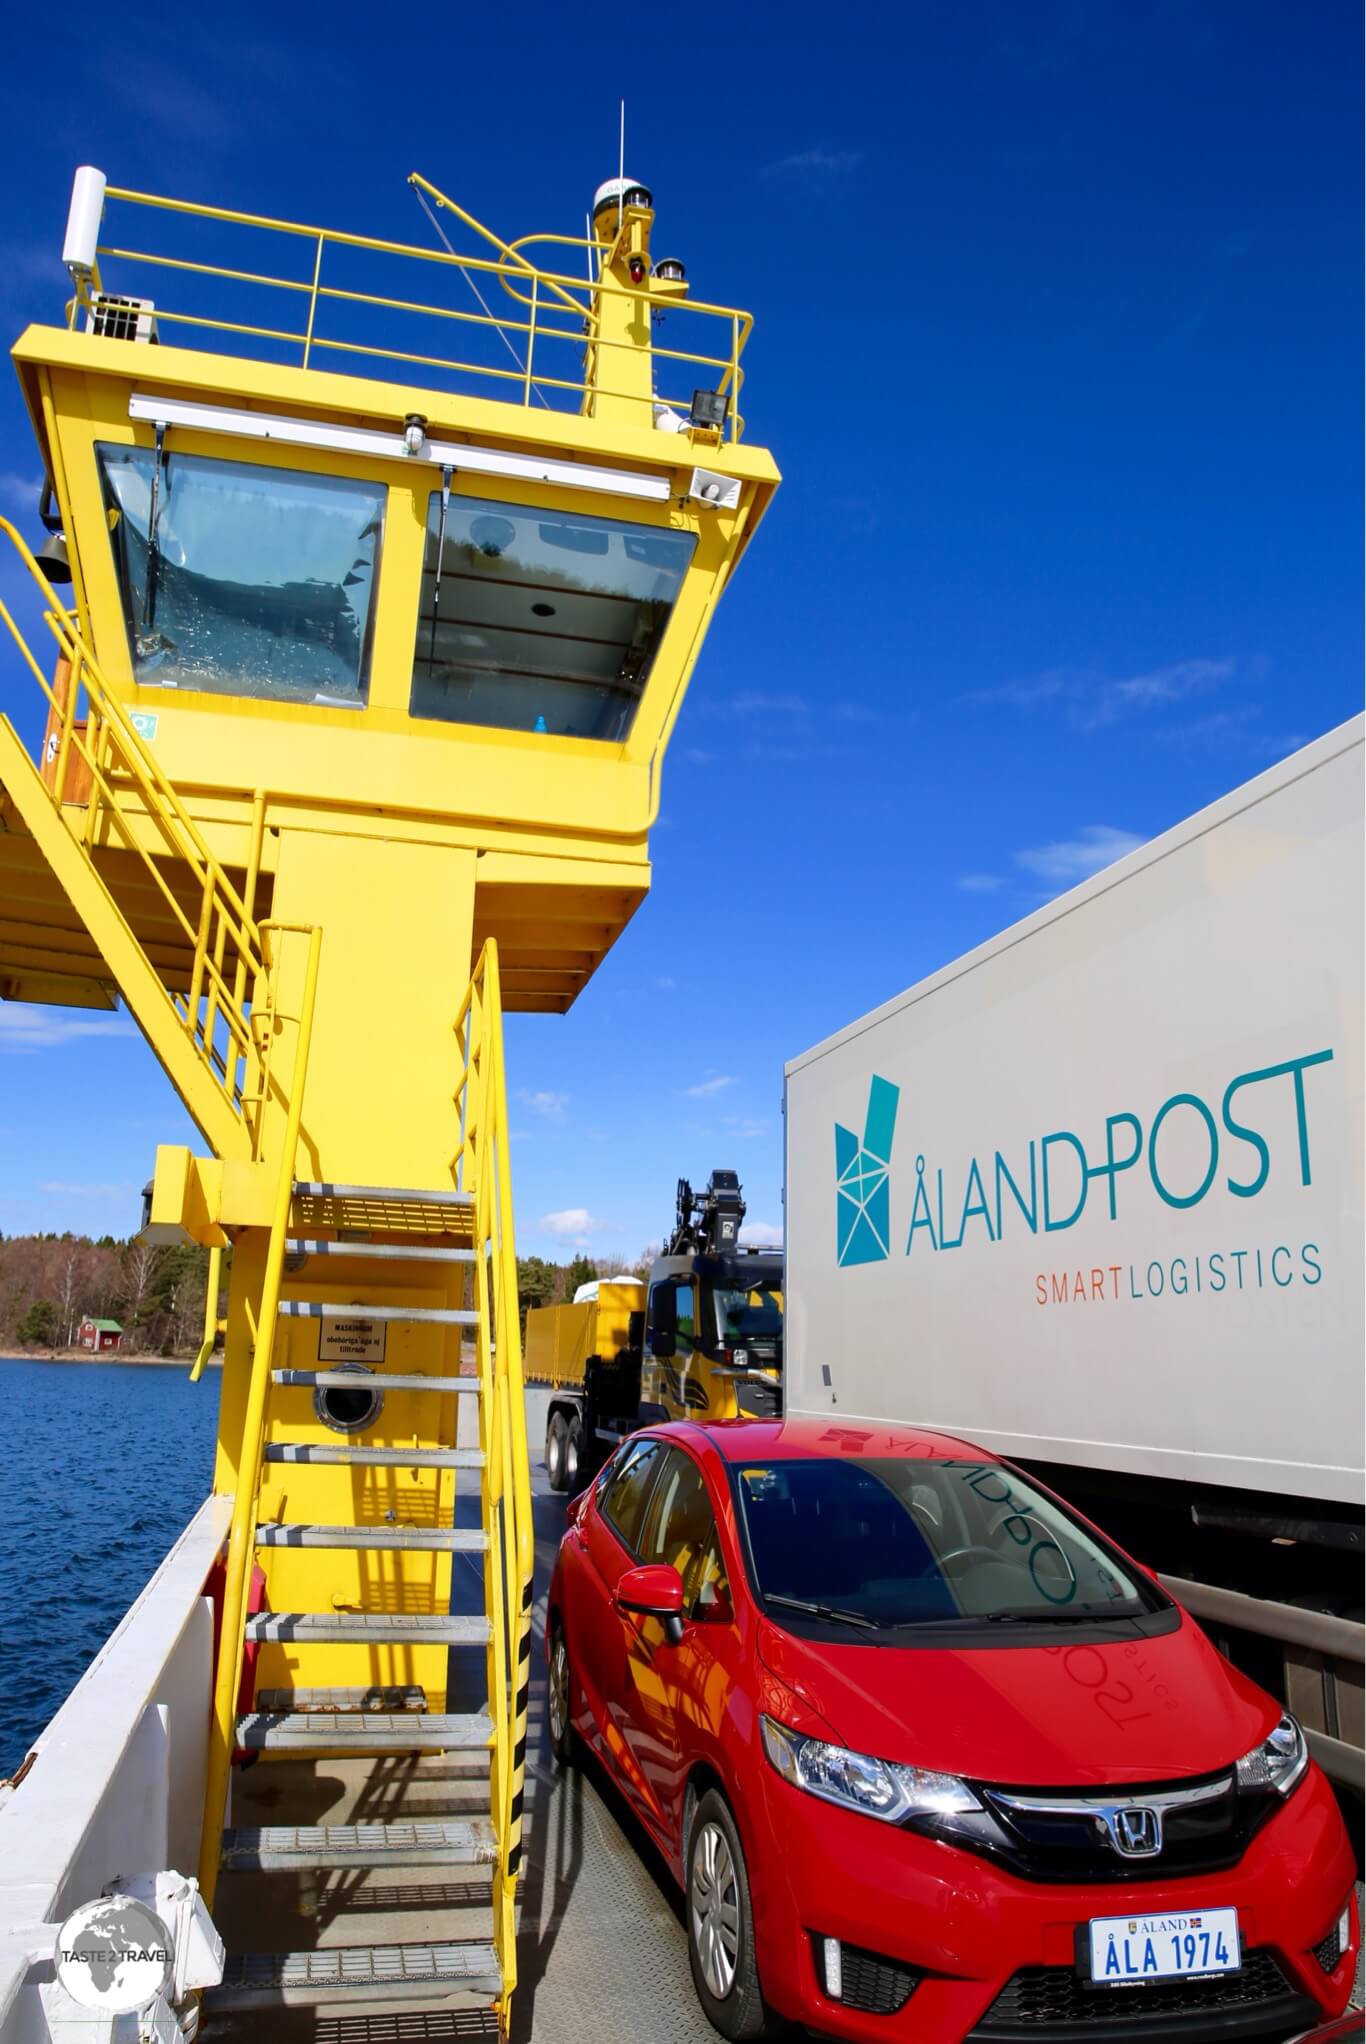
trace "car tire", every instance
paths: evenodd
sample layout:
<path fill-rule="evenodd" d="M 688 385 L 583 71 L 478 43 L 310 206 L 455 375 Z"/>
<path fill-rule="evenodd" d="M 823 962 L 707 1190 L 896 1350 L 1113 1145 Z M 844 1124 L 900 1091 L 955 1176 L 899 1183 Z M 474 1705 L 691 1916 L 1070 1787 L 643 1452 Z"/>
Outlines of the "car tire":
<path fill-rule="evenodd" d="M 550 1419 L 547 1431 L 545 1449 L 545 1462 L 550 1488 L 553 1492 L 561 1493 L 565 1491 L 567 1482 L 566 1461 L 566 1447 L 567 1425 L 563 1413 L 557 1411 Z"/>
<path fill-rule="evenodd" d="M 576 1416 L 569 1421 L 566 1433 L 564 1459 L 564 1488 L 571 1496 L 577 1494 L 580 1484 L 579 1472 L 583 1448 L 583 1432 L 581 1420 Z"/>
<path fill-rule="evenodd" d="M 573 1679 L 566 1634 L 562 1624 L 556 1622 L 551 1631 L 547 1687 L 547 1728 L 552 1754 L 561 1769 L 576 1764 L 578 1741 L 570 1719 Z"/>
<path fill-rule="evenodd" d="M 710 1789 L 699 1800 L 688 1832 L 685 1877 L 685 1907 L 690 1965 L 698 2000 L 713 2027 L 731 2041 L 779 2036 L 789 2027 L 769 2009 L 763 1998 L 757 1966 L 748 1873 L 735 1819 L 722 1794 Z"/>

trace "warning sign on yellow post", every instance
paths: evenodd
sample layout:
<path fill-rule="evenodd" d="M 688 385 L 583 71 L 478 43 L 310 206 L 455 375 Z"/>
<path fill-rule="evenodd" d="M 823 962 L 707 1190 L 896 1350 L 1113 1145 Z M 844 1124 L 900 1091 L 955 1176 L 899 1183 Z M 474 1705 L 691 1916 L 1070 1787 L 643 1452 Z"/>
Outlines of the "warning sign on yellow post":
<path fill-rule="evenodd" d="M 383 1362 L 385 1353 L 385 1323 L 362 1317 L 346 1318 L 328 1316 L 320 1325 L 318 1356 L 320 1361 Z"/>

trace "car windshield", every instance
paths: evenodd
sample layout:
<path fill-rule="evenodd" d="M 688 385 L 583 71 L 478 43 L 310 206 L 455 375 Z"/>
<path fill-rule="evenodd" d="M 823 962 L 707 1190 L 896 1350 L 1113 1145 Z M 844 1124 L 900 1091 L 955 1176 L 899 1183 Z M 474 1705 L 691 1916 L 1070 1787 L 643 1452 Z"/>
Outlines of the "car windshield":
<path fill-rule="evenodd" d="M 738 1488 L 758 1592 L 777 1617 L 804 1610 L 817 1618 L 879 1628 L 1032 1622 L 1057 1625 L 1140 1617 L 1163 1607 L 1154 1592 L 1126 1569 L 1121 1558 L 1012 1470 L 985 1461 L 827 1457 L 745 1465 L 738 1470 Z"/>
<path fill-rule="evenodd" d="M 718 1287 L 714 1295 L 718 1337 L 723 1344 L 729 1345 L 751 1341 L 771 1341 L 781 1337 L 783 1329 L 781 1293 L 776 1288 L 757 1283 L 750 1286 Z"/>

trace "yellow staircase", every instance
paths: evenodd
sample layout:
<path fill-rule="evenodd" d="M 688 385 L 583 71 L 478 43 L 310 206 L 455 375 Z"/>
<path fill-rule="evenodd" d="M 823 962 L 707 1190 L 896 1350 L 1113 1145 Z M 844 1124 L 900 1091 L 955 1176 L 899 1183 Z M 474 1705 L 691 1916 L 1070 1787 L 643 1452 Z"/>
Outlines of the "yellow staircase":
<path fill-rule="evenodd" d="M 95 994 L 117 987 L 217 1155 L 273 1171 L 273 1203 L 259 1289 L 245 1304 L 251 1338 L 223 1584 L 200 1867 L 201 1890 L 211 1904 L 220 1867 L 236 1874 L 455 1865 L 490 1878 L 488 1936 L 472 1941 L 231 1953 L 223 1983 L 206 2000 L 213 2012 L 297 2005 L 421 2002 L 494 2011 L 505 2034 L 516 1974 L 514 1907 L 520 1855 L 530 1657 L 533 1541 L 513 1226 L 497 941 L 486 941 L 453 1025 L 452 1064 L 459 1141 L 445 1186 L 409 1189 L 297 1178 L 323 931 L 254 918 L 261 834 L 253 829 L 241 885 L 210 852 L 19 535 L 0 521 L 38 585 L 59 654 L 59 686 L 51 686 L 4 603 L 0 614 L 50 704 L 44 769 L 34 766 L 9 720 L 0 716 L 0 786 L 9 811 L 7 861 L 18 852 L 47 874 L 94 964 L 66 947 L 62 998 L 86 970 Z M 229 1811 L 234 1755 L 382 1757 L 464 1751 L 488 1754 L 488 1817 L 427 1823 L 233 1825 Z M 280 1329 L 300 1320 L 426 1329 L 431 1338 L 413 1369 L 289 1368 Z M 240 1708 L 246 1649 L 287 1646 L 361 1649 L 380 1678 L 368 1688 L 261 1693 Z M 407 1648 L 474 1648 L 484 1655 L 484 1708 L 462 1714 L 429 1708 L 423 1689 L 385 1681 Z M 313 1569 L 325 1609 L 253 1609 L 258 1557 L 296 1548 L 336 1555 L 338 1593 Z M 273 941 L 287 934 L 307 945 L 298 1014 L 280 1012 Z M 450 1558 L 463 1552 L 483 1558 L 483 1612 L 450 1612 Z M 169 964 L 145 942 L 128 868 L 178 933 Z M 406 1523 L 385 1506 L 400 1473 L 451 1472 L 424 1491 L 422 1523 Z M 346 1521 L 332 1524 L 308 1508 L 341 1469 L 353 1478 Z M 382 1401 L 392 1395 L 420 1430 L 421 1445 L 383 1444 Z M 354 1417 L 319 1445 L 311 1402 L 329 1396 L 355 1402 Z M 457 1485 L 479 1480 L 479 1525 L 455 1523 Z M 292 1073 L 271 1070 L 272 1046 L 283 1025 L 293 1030 Z M 350 1595 L 356 1556 L 372 1601 Z M 459 1427 L 461 1405 L 477 1409 L 478 1429 Z M 411 1558 L 427 1555 L 434 1565 L 425 1582 Z"/>
<path fill-rule="evenodd" d="M 223 1984 L 206 1998 L 210 2011 L 413 2000 L 497 2010 L 504 2023 L 516 1978 L 514 1903 L 520 1853 L 530 1661 L 533 1542 L 512 1219 L 496 944 L 483 952 L 457 1021 L 462 1138 L 448 1191 L 295 1181 L 289 1139 L 267 1261 L 230 1538 L 222 1637 L 235 1645 L 219 1659 L 200 1881 L 211 1896 L 220 1865 L 238 1872 L 460 1866 L 491 1876 L 488 1940 L 231 1954 Z M 478 1751 L 489 1754 L 489 1817 L 426 1824 L 223 1826 L 232 1752 L 309 1756 Z M 286 1547 L 414 1553 L 477 1553 L 483 1557 L 484 1613 L 475 1616 L 392 1609 L 394 1581 L 376 1572 L 379 1609 L 247 1612 L 255 1553 Z M 465 1714 L 426 1711 L 424 1698 L 333 1689 L 259 1696 L 250 1712 L 237 1710 L 244 1648 L 250 1641 L 360 1644 L 375 1650 L 432 1643 L 484 1651 L 487 1707 Z M 416 1464 L 479 1477 L 480 1525 L 405 1525 L 377 1515 L 354 1525 L 319 1525 L 308 1515 L 308 1470 L 380 1471 Z M 273 1365 L 274 1331 L 285 1319 L 331 1317 L 441 1327 L 461 1364 L 452 1374 L 279 1369 Z M 377 1392 L 419 1391 L 443 1401 L 442 1446 L 410 1450 L 367 1443 L 368 1422 L 342 1446 L 290 1441 L 285 1405 L 329 1390 L 362 1400 Z M 317 1300 L 317 1268 L 349 1273 L 348 1302 Z M 303 1100 L 310 1015 L 306 998 L 291 1109 Z M 459 1445 L 458 1407 L 467 1399 L 478 1407 L 478 1445 Z M 286 1480 L 299 1516 L 263 1518 Z M 398 1291 L 443 1298 L 442 1305 L 391 1302 Z M 267 1442 L 267 1415 L 274 1409 L 281 1422 Z M 364 1272 L 379 1273 L 366 1297 Z"/>

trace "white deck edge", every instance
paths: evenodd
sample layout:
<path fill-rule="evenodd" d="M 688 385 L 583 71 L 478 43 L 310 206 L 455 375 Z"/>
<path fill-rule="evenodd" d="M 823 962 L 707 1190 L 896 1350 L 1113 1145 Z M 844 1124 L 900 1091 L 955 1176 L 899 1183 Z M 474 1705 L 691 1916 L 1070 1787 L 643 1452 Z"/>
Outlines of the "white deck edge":
<path fill-rule="evenodd" d="M 211 1495 L 186 1527 L 31 1749 L 32 1764 L 19 1786 L 0 1790 L 0 2044 L 26 2044 L 49 2035 L 43 2007 L 57 1930 L 73 1909 L 119 1877 L 171 1867 L 192 1873 L 197 1861 L 211 1692 L 213 1621 L 204 1583 L 228 1532 L 232 1497 Z"/>

